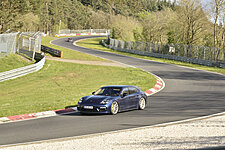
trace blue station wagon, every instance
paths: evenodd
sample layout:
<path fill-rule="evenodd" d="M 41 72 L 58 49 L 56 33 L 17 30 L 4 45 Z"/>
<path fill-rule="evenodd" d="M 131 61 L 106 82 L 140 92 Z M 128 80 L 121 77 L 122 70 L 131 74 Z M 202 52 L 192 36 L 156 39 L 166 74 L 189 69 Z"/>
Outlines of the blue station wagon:
<path fill-rule="evenodd" d="M 91 95 L 80 98 L 77 109 L 79 110 L 81 114 L 86 113 L 100 113 L 107 114 L 107 113 L 115 115 L 119 112 L 131 110 L 135 109 L 139 109 L 141 110 L 145 109 L 147 101 L 147 97 L 145 93 L 135 86 L 121 85 L 114 85 L 110 86 L 106 86 L 102 87 Z"/>

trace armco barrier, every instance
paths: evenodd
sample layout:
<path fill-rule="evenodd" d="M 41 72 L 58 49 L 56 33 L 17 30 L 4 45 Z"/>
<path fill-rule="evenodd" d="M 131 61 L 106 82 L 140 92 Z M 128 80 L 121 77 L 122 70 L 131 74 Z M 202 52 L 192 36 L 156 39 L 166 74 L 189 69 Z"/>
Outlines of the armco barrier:
<path fill-rule="evenodd" d="M 17 78 L 28 74 L 31 73 L 35 72 L 39 70 L 44 66 L 45 62 L 45 57 L 43 56 L 41 60 L 38 62 L 34 64 L 27 66 L 21 68 L 15 69 L 8 71 L 0 73 L 0 82 L 5 81 L 11 79 Z"/>
<path fill-rule="evenodd" d="M 62 59 L 63 53 L 63 52 L 59 50 L 54 49 L 43 45 L 41 45 L 41 51 L 44 52 L 50 53 L 52 55 L 57 57 L 61 57 Z"/>
<path fill-rule="evenodd" d="M 117 47 L 112 46 L 105 43 L 103 39 L 102 42 L 102 44 L 106 47 L 119 51 L 126 52 L 134 54 L 142 55 L 147 56 L 159 58 L 169 59 L 172 60 L 176 60 L 178 61 L 190 63 L 202 65 L 206 66 L 215 67 L 225 68 L 225 62 L 223 63 L 224 62 L 219 62 L 207 60 L 203 60 L 199 59 L 185 57 L 179 56 L 177 56 L 165 54 L 154 53 L 143 51 L 138 50 L 124 49 Z"/>
<path fill-rule="evenodd" d="M 33 51 L 23 50 L 24 49 L 19 49 L 18 53 L 20 53 L 26 55 L 27 57 L 32 58 L 33 56 Z M 34 60 L 35 58 L 36 62 L 39 62 L 43 57 L 44 56 L 40 53 L 35 53 Z"/>

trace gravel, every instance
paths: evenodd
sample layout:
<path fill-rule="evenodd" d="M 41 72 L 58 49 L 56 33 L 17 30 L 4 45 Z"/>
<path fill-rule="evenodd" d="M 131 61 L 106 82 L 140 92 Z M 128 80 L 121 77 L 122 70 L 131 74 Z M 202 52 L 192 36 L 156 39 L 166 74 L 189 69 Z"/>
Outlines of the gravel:
<path fill-rule="evenodd" d="M 213 117 L 206 119 L 200 120 L 183 123 L 154 127 L 148 127 L 126 130 L 117 131 L 115 132 L 103 133 L 91 135 L 54 140 L 44 141 L 8 147 L 3 147 L 2 150 L 46 150 L 59 149 L 84 150 L 89 149 L 114 150 L 120 149 L 125 150 L 129 150 L 133 149 L 136 150 L 155 149 L 159 150 L 174 149 L 190 149 L 203 148 L 216 147 L 221 146 L 225 148 L 225 114 L 220 116 Z"/>

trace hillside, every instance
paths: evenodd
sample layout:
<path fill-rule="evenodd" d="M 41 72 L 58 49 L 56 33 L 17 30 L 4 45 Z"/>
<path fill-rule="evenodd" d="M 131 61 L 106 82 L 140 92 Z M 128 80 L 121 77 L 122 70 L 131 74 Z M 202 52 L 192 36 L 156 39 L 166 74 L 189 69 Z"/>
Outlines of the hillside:
<path fill-rule="evenodd" d="M 209 4 L 210 9 L 206 10 L 199 0 L 180 0 L 176 2 L 176 0 L 95 0 L 63 0 L 59 1 L 55 0 L 27 0 L 21 1 L 3 0 L 0 5 L 1 22 L 0 23 L 0 33 L 4 33 L 7 29 L 11 29 L 11 31 L 41 31 L 53 35 L 59 31 L 59 23 L 61 19 L 60 29 L 95 29 L 100 28 L 111 29 L 111 36 L 117 39 L 129 41 L 144 41 L 154 43 L 180 43 L 190 45 L 199 45 L 223 48 L 225 40 L 223 40 L 225 35 L 224 29 L 223 16 L 225 13 L 221 13 L 224 3 L 214 4 L 212 0 Z M 209 16 L 216 16 L 214 23 L 213 23 Z M 220 11 L 216 12 L 216 8 L 221 9 Z"/>
<path fill-rule="evenodd" d="M 62 24 L 61 28 L 76 29 L 102 28 L 110 28 L 110 25 L 104 22 L 105 26 L 101 21 L 102 17 L 106 17 L 109 19 L 113 16 L 117 15 L 128 16 L 137 16 L 138 13 L 144 11 L 142 10 L 155 11 L 161 10 L 165 7 L 173 7 L 173 4 L 171 2 L 155 0 L 143 0 L 139 1 L 133 0 L 79 0 L 63 0 L 59 1 L 55 0 L 27 0 L 21 1 L 3 0 L 0 5 L 0 13 L 2 16 L 0 29 L 0 33 L 4 33 L 7 29 L 25 31 L 35 31 L 39 30 L 45 32 L 49 31 L 54 33 L 58 31 L 59 20 L 61 20 Z"/>

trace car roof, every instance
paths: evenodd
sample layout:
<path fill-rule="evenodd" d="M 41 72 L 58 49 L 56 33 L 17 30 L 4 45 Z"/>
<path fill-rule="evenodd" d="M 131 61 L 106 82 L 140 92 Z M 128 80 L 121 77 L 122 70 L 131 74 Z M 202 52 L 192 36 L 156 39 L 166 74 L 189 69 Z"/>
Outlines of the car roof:
<path fill-rule="evenodd" d="M 109 86 L 104 86 L 101 88 L 108 88 L 106 87 L 110 88 L 108 87 L 117 88 L 123 88 L 130 87 L 134 87 L 139 88 L 135 86 L 125 85 L 107 85 Z"/>

